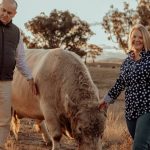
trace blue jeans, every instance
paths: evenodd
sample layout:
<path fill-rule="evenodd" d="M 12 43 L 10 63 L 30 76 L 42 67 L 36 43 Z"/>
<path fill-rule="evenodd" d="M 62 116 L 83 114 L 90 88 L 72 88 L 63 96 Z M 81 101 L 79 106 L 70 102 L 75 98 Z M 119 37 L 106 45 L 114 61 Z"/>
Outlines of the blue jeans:
<path fill-rule="evenodd" d="M 148 114 L 145 114 L 141 116 L 137 119 L 133 120 L 126 120 L 128 129 L 130 134 L 134 141 L 133 144 L 133 150 L 150 150 L 150 113 L 146 113 Z"/>

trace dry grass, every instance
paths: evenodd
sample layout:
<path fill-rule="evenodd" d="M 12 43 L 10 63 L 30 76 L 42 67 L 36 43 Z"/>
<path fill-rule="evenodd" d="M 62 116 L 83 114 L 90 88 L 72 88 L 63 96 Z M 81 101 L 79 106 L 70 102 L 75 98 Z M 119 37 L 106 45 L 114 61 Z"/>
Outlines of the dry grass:
<path fill-rule="evenodd" d="M 103 141 L 104 139 L 104 149 L 107 150 L 130 150 L 131 148 L 131 138 L 129 136 L 126 125 L 124 115 L 124 107 L 123 102 L 119 101 L 120 102 L 116 102 L 116 103 L 109 107 L 107 115 L 108 115 L 106 124 L 106 128 L 104 134 Z"/>
<path fill-rule="evenodd" d="M 123 93 L 114 104 L 109 107 L 107 114 L 107 118 L 106 127 L 103 139 L 103 149 L 106 150 L 130 150 L 131 148 L 132 142 L 127 130 L 127 129 L 124 116 L 124 108 Z M 19 141 L 16 142 L 12 137 L 8 139 L 7 144 L 7 149 L 10 150 L 49 150 L 51 146 L 45 146 L 43 141 L 42 140 L 41 136 L 32 129 L 33 121 L 33 120 L 26 119 L 21 121 L 22 127 L 21 125 L 21 130 L 19 134 Z M 91 75 L 95 83 L 99 89 L 100 91 L 100 97 L 102 98 L 105 94 L 107 91 L 113 84 L 114 83 L 119 71 L 119 64 L 107 63 L 102 63 L 98 64 L 92 64 L 88 65 Z M 69 140 L 65 138 L 63 138 L 61 142 L 63 146 L 61 150 L 75 150 L 76 146 L 76 144 L 73 140 Z"/>

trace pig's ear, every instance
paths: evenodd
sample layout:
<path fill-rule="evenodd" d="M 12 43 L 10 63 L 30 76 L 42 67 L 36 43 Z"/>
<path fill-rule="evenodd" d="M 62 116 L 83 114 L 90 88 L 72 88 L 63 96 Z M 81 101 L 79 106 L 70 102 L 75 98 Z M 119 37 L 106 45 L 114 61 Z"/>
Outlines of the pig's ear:
<path fill-rule="evenodd" d="M 69 112 L 69 110 L 72 110 L 76 107 L 75 102 L 74 104 L 68 95 L 67 93 L 65 96 L 65 100 L 64 105 L 66 113 L 67 112 Z"/>

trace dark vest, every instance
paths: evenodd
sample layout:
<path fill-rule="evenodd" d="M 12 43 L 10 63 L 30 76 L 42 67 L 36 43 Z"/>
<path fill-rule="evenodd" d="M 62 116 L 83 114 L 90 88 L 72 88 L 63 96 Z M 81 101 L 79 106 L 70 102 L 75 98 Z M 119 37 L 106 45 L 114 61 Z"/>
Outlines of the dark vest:
<path fill-rule="evenodd" d="M 0 22 L 0 81 L 5 81 L 14 79 L 13 78 L 13 74 L 16 63 L 16 49 L 18 45 L 20 36 L 20 32 L 18 27 L 16 26 L 11 22 L 6 25 L 5 25 Z"/>

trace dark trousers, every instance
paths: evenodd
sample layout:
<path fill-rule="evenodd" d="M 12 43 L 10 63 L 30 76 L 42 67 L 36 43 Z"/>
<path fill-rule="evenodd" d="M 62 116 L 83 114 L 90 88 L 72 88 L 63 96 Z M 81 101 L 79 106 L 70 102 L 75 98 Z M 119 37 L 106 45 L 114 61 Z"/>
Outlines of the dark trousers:
<path fill-rule="evenodd" d="M 133 150 L 150 150 L 150 113 L 146 113 L 148 114 L 145 114 L 141 116 L 138 119 L 134 120 L 126 120 L 128 129 L 130 134 L 132 137 L 134 141 L 133 144 Z"/>

